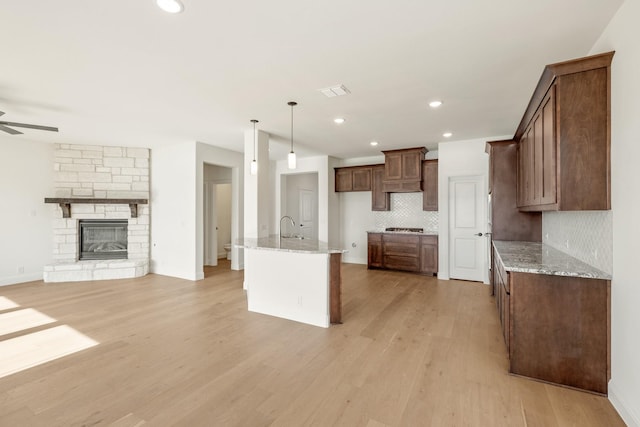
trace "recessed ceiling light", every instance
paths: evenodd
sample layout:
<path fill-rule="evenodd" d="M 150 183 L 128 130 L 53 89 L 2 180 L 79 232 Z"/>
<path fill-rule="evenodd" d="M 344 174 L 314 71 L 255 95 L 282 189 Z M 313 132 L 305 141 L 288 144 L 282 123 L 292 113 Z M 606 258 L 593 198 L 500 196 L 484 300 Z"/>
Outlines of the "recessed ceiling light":
<path fill-rule="evenodd" d="M 429 105 L 432 108 L 436 108 L 441 106 L 442 105 L 442 101 L 435 100 L 435 101 L 430 102 Z"/>
<path fill-rule="evenodd" d="M 448 138 L 452 136 L 452 133 L 450 132 L 444 132 L 442 136 L 446 138 Z"/>
<path fill-rule="evenodd" d="M 182 3 L 178 0 L 156 0 L 157 5 L 166 12 L 171 13 L 179 13 L 183 11 L 184 7 Z"/>
<path fill-rule="evenodd" d="M 372 146 L 377 146 L 378 144 L 378 142 L 376 141 L 371 141 L 370 144 Z"/>
<path fill-rule="evenodd" d="M 336 124 L 343 124 L 345 121 L 345 119 L 343 118 L 335 118 L 334 121 Z"/>

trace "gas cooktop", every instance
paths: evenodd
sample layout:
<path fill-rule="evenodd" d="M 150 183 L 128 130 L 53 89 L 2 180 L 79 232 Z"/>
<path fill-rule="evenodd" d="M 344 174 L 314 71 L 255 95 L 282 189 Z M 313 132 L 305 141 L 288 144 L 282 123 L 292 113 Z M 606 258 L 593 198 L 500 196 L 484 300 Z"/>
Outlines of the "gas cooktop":
<path fill-rule="evenodd" d="M 393 232 L 398 232 L 417 233 L 423 233 L 423 228 L 419 228 L 401 227 L 388 227 L 384 230 L 386 231 Z"/>

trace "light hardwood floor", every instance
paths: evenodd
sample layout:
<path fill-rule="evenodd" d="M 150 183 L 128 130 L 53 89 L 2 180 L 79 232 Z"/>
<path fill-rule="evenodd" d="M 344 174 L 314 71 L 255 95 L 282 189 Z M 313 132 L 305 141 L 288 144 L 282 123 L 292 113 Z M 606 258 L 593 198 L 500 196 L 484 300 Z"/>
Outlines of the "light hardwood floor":
<path fill-rule="evenodd" d="M 624 425 L 606 398 L 508 375 L 506 350 L 501 336 L 496 309 L 485 284 L 450 281 L 395 272 L 369 271 L 364 266 L 343 264 L 343 324 L 324 329 L 248 312 L 242 285 L 242 273 L 223 268 L 208 270 L 206 280 L 193 282 L 155 275 L 129 280 L 47 284 L 40 282 L 0 287 L 0 294 L 25 308 L 33 308 L 57 321 L 0 337 L 2 341 L 64 324 L 99 342 L 97 346 L 0 379 L 0 426 L 142 426 L 307 426 L 612 426 Z"/>

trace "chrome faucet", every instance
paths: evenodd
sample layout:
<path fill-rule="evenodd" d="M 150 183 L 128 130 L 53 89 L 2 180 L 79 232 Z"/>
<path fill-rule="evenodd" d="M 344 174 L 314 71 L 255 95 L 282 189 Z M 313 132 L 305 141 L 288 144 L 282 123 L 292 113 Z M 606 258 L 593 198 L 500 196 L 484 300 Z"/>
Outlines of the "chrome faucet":
<path fill-rule="evenodd" d="M 293 229 L 295 229 L 295 222 L 292 217 L 286 215 L 282 217 L 280 221 L 280 232 L 279 237 L 282 238 L 284 237 L 287 238 L 293 237 L 291 235 L 287 236 L 283 236 L 283 229 L 282 224 L 283 220 L 287 219 L 289 220 L 291 224 Z"/>

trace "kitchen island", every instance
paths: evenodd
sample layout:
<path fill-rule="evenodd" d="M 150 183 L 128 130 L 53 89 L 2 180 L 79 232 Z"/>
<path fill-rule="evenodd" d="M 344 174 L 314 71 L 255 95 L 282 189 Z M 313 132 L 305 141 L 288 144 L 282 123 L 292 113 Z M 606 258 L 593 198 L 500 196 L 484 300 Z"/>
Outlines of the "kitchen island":
<path fill-rule="evenodd" d="M 248 310 L 254 312 L 270 315 L 326 328 L 332 323 L 341 323 L 341 276 L 340 272 L 342 255 L 346 251 L 317 240 L 290 238 L 284 238 L 275 235 L 262 238 L 249 238 L 239 239 L 235 247 L 245 248 L 245 288 L 247 292 Z"/>

